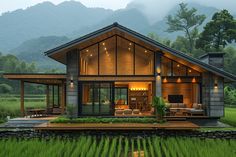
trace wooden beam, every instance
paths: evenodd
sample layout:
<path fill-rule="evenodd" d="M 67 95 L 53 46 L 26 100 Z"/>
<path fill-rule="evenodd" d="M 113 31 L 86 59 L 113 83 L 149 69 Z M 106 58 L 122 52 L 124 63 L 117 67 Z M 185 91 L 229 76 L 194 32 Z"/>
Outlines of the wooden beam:
<path fill-rule="evenodd" d="M 4 74 L 3 77 L 9 79 L 66 79 L 66 74 Z"/>
<path fill-rule="evenodd" d="M 154 81 L 155 79 L 155 77 L 153 76 L 139 76 L 141 77 L 137 76 L 121 76 L 123 77 L 119 76 L 94 76 L 96 77 L 90 76 L 81 76 L 77 79 L 80 81 Z"/>
<path fill-rule="evenodd" d="M 20 84 L 21 88 L 21 92 L 20 95 L 21 101 L 20 102 L 21 116 L 24 117 L 25 116 L 24 105 L 24 81 L 21 81 L 21 86 Z"/>

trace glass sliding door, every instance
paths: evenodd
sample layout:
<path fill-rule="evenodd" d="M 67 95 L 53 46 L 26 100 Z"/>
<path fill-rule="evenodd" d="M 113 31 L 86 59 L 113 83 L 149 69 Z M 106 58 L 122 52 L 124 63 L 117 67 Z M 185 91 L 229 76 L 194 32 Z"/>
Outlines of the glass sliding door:
<path fill-rule="evenodd" d="M 82 86 L 82 95 L 81 99 L 82 98 L 81 102 L 82 108 L 82 114 L 89 114 L 87 115 L 93 114 L 93 90 L 94 92 L 93 87 L 93 85 L 89 83 L 84 83 Z"/>
<path fill-rule="evenodd" d="M 109 115 L 113 114 L 112 112 L 113 104 L 112 106 L 113 98 L 113 83 L 109 82 L 88 82 L 84 83 L 81 83 L 81 90 L 82 94 L 80 99 L 81 103 L 81 114 L 84 115 Z"/>
<path fill-rule="evenodd" d="M 112 87 L 110 83 L 101 83 L 100 86 L 100 114 L 108 114 L 110 113 L 110 109 L 112 104 Z"/>

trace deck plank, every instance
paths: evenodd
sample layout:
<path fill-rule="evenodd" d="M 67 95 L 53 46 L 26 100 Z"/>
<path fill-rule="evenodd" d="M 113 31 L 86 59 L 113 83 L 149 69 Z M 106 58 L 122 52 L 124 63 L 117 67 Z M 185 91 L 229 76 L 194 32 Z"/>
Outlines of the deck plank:
<path fill-rule="evenodd" d="M 156 124 L 136 123 L 78 123 L 74 124 L 62 123 L 45 123 L 38 125 L 35 126 L 34 129 L 39 131 L 56 130 L 62 130 L 60 131 L 67 130 L 156 130 L 160 129 L 171 130 L 193 130 L 201 128 L 197 125 L 191 122 L 187 121 L 170 121 L 162 124 L 158 123 Z"/>

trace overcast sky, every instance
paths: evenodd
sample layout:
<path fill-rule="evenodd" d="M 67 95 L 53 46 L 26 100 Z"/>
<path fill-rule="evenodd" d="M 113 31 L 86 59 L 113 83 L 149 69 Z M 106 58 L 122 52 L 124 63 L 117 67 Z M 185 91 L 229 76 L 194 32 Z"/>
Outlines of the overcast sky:
<path fill-rule="evenodd" d="M 88 7 L 100 7 L 112 9 L 114 10 L 122 8 L 125 8 L 128 3 L 132 1 L 139 2 L 149 6 L 146 6 L 146 10 L 153 11 L 153 9 L 157 11 L 160 10 L 160 11 L 164 12 L 175 5 L 181 2 L 187 2 L 191 1 L 198 2 L 201 4 L 215 7 L 219 9 L 227 9 L 234 13 L 236 13 L 236 0 L 75 0 L 81 2 Z M 46 1 L 44 0 L 0 0 L 0 13 L 11 11 L 21 8 L 25 9 L 26 8 L 41 2 Z M 55 3 L 53 4 L 58 4 L 66 0 L 46 0 Z"/>

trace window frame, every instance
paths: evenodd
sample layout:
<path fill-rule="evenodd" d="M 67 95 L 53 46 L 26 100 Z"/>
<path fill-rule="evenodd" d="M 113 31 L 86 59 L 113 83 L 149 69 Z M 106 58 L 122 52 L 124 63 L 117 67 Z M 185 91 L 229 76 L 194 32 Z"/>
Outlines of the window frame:
<path fill-rule="evenodd" d="M 137 43 L 128 39 L 117 34 L 111 36 L 101 40 L 95 43 L 85 47 L 79 50 L 78 60 L 77 64 L 80 64 L 77 66 L 81 68 L 78 69 L 78 75 L 84 77 L 82 76 L 87 77 L 100 76 L 122 76 L 132 76 L 136 77 L 141 76 L 155 76 L 155 54 L 154 50 L 151 50 L 151 49 Z M 117 67 L 118 59 L 117 60 L 118 49 L 117 38 L 119 37 L 132 43 L 133 45 L 133 73 L 129 75 L 119 75 L 117 71 Z M 100 50 L 99 46 L 102 42 L 111 38 L 112 38 L 115 37 L 115 70 L 115 74 L 113 75 L 101 75 L 100 72 L 100 58 L 99 53 L 100 55 Z M 141 47 L 153 53 L 154 58 L 153 61 L 154 61 L 153 66 L 153 74 L 149 75 L 136 75 L 135 72 L 136 71 L 135 64 L 135 47 L 136 45 Z M 89 48 L 90 47 L 95 45 L 99 45 L 97 46 L 98 48 L 97 52 L 98 56 L 98 73 L 95 75 L 81 74 L 80 69 L 84 67 L 81 67 L 81 63 L 80 52 L 84 50 Z"/>
<path fill-rule="evenodd" d="M 128 94 L 129 90 L 128 92 L 128 87 L 115 87 L 115 90 L 114 101 L 116 101 L 116 90 L 119 89 L 120 90 L 119 94 L 119 98 L 121 98 L 121 94 L 122 96 L 121 91 L 123 89 L 127 90 L 126 91 L 126 102 L 128 103 L 123 105 L 128 105 L 129 104 L 128 101 Z"/>

